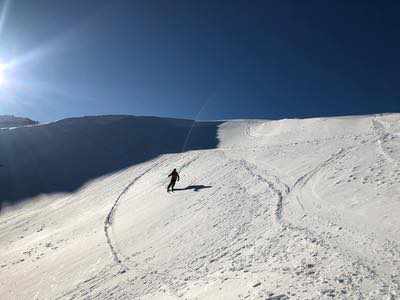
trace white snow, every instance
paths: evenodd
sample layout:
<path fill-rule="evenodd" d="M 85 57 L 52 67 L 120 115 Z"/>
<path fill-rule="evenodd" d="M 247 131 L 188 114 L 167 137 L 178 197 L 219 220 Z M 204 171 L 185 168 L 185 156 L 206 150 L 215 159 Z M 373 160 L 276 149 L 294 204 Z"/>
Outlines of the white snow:
<path fill-rule="evenodd" d="M 219 125 L 217 148 L 166 154 L 90 181 L 78 190 L 70 193 L 40 195 L 2 211 L 0 218 L 0 299 L 344 299 L 400 299 L 400 113 L 371 116 L 269 121 L 261 120 L 245 120 L 227 121 Z M 176 166 L 181 178 L 175 193 L 167 193 L 168 174 Z"/>

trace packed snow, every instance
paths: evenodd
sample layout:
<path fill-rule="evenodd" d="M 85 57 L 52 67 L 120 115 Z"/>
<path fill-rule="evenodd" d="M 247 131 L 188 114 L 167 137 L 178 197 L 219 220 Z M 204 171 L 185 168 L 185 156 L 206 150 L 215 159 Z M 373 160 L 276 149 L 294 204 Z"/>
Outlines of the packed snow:
<path fill-rule="evenodd" d="M 202 147 L 186 147 L 188 138 L 179 139 L 179 151 L 162 151 L 125 167 L 86 181 L 76 190 L 38 194 L 2 209 L 0 217 L 0 294 L 2 299 L 290 299 L 400 299 L 400 114 L 279 120 L 236 120 L 215 123 L 217 143 L 213 148 L 210 143 Z M 167 193 L 168 174 L 176 167 L 181 177 L 174 193 Z M 65 122 L 60 130 L 68 131 L 80 119 Z M 33 133 L 53 125 L 49 124 L 28 129 Z M 212 133 L 190 129 L 186 131 L 191 135 Z M 169 137 L 158 135 L 151 140 L 156 143 Z M 185 126 L 201 127 L 205 124 L 184 122 Z"/>

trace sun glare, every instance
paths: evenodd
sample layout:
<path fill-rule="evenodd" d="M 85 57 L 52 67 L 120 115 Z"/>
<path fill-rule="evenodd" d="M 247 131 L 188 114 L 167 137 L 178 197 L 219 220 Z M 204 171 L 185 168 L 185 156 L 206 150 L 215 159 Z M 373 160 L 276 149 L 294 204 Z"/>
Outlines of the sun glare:
<path fill-rule="evenodd" d="M 5 74 L 5 68 L 3 64 L 0 64 L 0 86 L 3 86 L 4 85 L 6 81 Z"/>

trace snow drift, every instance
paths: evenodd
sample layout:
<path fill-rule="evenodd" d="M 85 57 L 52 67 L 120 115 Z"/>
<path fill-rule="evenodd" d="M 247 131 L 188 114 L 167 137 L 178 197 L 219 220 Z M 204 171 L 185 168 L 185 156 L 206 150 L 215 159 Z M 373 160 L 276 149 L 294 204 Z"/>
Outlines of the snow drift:
<path fill-rule="evenodd" d="M 210 123 L 189 135 L 193 143 L 185 141 L 192 124 L 188 121 L 156 119 L 132 119 L 131 131 L 138 127 L 152 136 L 148 143 L 143 140 L 132 148 L 115 145 L 127 139 L 118 137 L 107 144 L 114 137 L 113 130 L 104 137 L 116 119 L 93 118 L 96 130 L 86 130 L 88 119 L 75 119 L 30 129 L 33 137 L 27 145 L 34 143 L 44 148 L 49 147 L 47 155 L 57 157 L 57 152 L 74 159 L 47 168 L 43 180 L 52 180 L 51 176 L 61 176 L 60 183 L 65 177 L 63 167 L 76 159 L 82 165 L 93 155 L 96 160 L 88 169 L 103 161 L 109 151 L 119 150 L 115 153 L 137 153 L 139 158 L 132 157 L 115 169 L 109 167 L 85 177 L 72 189 L 54 188 L 55 193 L 42 194 L 34 191 L 30 200 L 2 211 L 0 218 L 0 293 L 7 299 L 283 299 L 398 299 L 400 291 L 400 115 L 391 115 L 270 121 L 260 120 L 244 120 Z M 166 193 L 167 175 L 175 166 L 180 172 L 181 180 L 175 193 Z M 1 136 L 2 146 L 7 145 L 9 160 L 17 137 Z M 58 147 L 50 146 L 44 136 L 55 129 L 54 137 L 60 140 Z M 175 143 L 162 144 L 172 127 L 176 130 Z M 162 150 L 151 152 L 153 145 L 167 147 Z M 144 144 L 148 147 L 135 152 L 136 146 Z M 91 148 L 90 154 L 78 153 Z M 98 145 L 109 146 L 104 151 Z M 193 145 L 185 149 L 182 144 Z M 13 161 L 24 151 L 20 150 Z"/>

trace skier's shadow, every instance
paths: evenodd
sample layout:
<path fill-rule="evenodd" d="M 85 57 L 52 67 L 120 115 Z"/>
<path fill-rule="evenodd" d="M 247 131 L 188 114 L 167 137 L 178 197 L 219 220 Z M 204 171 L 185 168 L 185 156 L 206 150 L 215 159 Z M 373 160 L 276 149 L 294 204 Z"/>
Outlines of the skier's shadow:
<path fill-rule="evenodd" d="M 213 186 L 199 185 L 191 185 L 189 186 L 188 186 L 184 188 L 174 188 L 174 191 L 181 191 L 188 190 L 192 190 L 196 192 L 202 189 L 210 188 Z"/>

